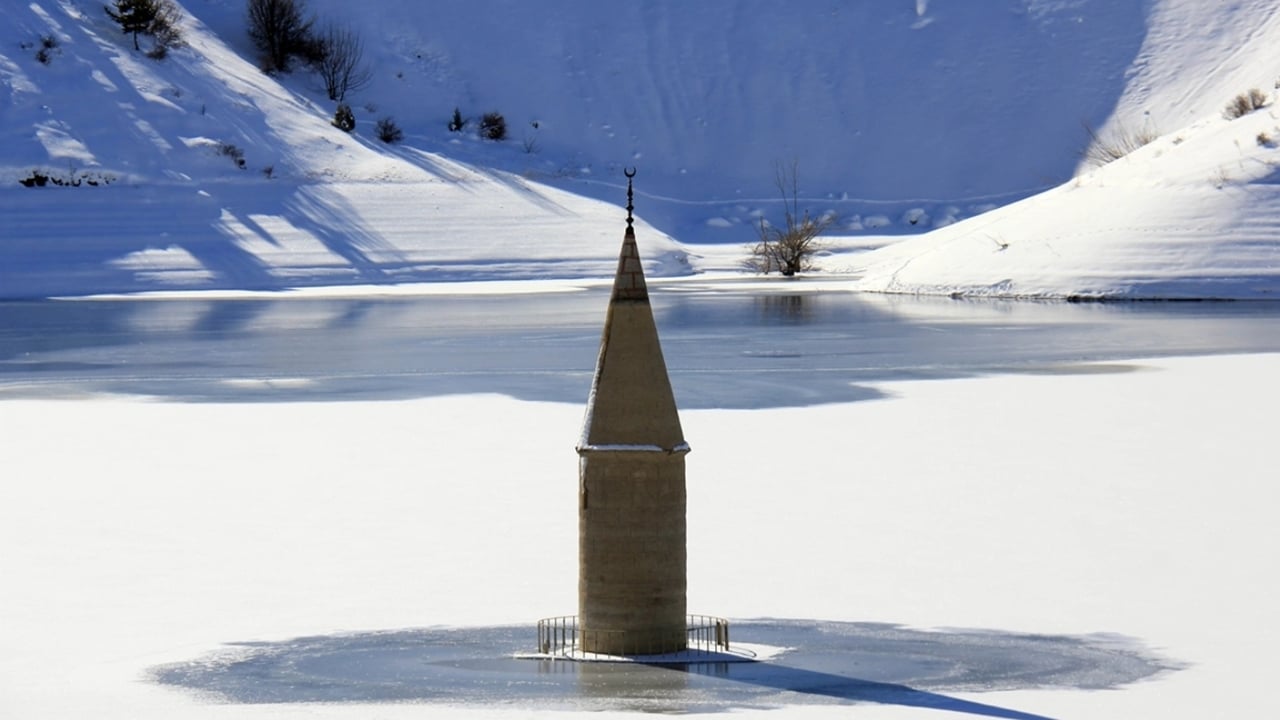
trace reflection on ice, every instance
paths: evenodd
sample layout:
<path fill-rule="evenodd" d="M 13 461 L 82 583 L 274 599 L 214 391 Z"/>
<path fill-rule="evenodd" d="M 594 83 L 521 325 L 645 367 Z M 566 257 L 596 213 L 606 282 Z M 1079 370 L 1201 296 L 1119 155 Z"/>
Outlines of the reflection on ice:
<path fill-rule="evenodd" d="M 0 397 L 57 396 L 67 391 L 147 395 L 183 401 L 242 402 L 412 398 L 448 394 L 499 393 L 526 400 L 583 403 L 596 357 L 608 288 L 592 288 L 580 292 L 519 295 L 431 295 L 416 297 L 152 300 L 0 303 Z M 681 409 L 792 407 L 880 398 L 873 383 L 889 380 L 962 377 L 1003 372 L 1062 372 L 1089 363 L 1173 355 L 1280 351 L 1280 303 L 1202 303 L 1084 304 L 957 300 L 864 295 L 832 291 L 801 292 L 805 284 L 773 285 L 774 291 L 733 289 L 693 292 L 675 282 L 654 288 L 653 303 L 674 390 Z M 226 383 L 224 378 L 251 378 L 253 383 Z"/>

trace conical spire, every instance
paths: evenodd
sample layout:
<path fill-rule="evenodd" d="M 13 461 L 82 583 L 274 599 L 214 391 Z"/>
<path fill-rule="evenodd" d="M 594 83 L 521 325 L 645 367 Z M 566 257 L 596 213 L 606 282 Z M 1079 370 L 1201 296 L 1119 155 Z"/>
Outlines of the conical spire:
<path fill-rule="evenodd" d="M 686 450 L 675 403 L 653 316 L 632 222 L 632 171 L 628 171 L 628 217 L 587 410 L 580 450 L 606 446 L 621 446 L 678 451 Z"/>
<path fill-rule="evenodd" d="M 627 199 L 627 214 L 623 245 L 620 254 L 611 301 L 623 300 L 648 302 L 648 294 L 633 227 L 633 194 L 632 179 L 635 174 L 635 169 L 623 171 L 628 178 Z"/>

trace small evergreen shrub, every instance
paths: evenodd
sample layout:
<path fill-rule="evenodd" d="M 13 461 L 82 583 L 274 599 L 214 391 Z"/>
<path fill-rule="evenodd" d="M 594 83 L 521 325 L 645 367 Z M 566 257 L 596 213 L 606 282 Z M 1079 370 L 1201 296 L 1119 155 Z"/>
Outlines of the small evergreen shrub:
<path fill-rule="evenodd" d="M 460 132 L 467 126 L 467 121 L 460 112 L 459 108 L 455 107 L 452 117 L 448 124 L 448 129 L 452 132 Z"/>
<path fill-rule="evenodd" d="M 41 37 L 41 47 L 36 53 L 35 57 L 41 64 L 48 65 L 59 46 L 57 39 L 51 35 L 46 35 Z"/>
<path fill-rule="evenodd" d="M 353 111 L 350 106 L 344 103 L 340 103 L 337 107 L 332 123 L 336 127 L 346 132 L 351 133 L 355 129 L 356 123 Z"/>
<path fill-rule="evenodd" d="M 141 49 L 138 40 L 139 35 L 147 35 L 155 38 L 155 45 L 147 52 L 148 56 L 159 59 L 167 55 L 168 48 L 181 44 L 182 40 L 178 24 L 181 19 L 181 12 L 172 0 L 114 0 L 114 4 L 103 7 L 108 16 L 120 26 L 121 31 L 132 36 L 135 51 Z"/>
<path fill-rule="evenodd" d="M 507 136 L 507 128 L 506 121 L 503 115 L 497 112 L 488 112 L 483 115 L 480 121 L 479 130 L 480 136 L 485 139 L 497 141 L 504 140 Z"/>
<path fill-rule="evenodd" d="M 1256 88 L 1252 88 L 1248 92 L 1237 95 L 1224 109 L 1223 114 L 1227 119 L 1236 119 L 1253 112 L 1266 106 L 1267 102 L 1267 97 L 1262 91 Z"/>
<path fill-rule="evenodd" d="M 115 0 L 114 4 L 105 7 L 105 11 L 110 18 L 119 24 L 122 32 L 132 35 L 135 50 L 139 50 L 138 35 L 147 33 L 148 29 L 156 14 L 155 3 L 151 0 Z"/>
<path fill-rule="evenodd" d="M 398 142 L 403 139 L 403 132 L 391 117 L 383 117 L 378 120 L 375 127 L 377 136 L 382 142 L 390 144 Z"/>

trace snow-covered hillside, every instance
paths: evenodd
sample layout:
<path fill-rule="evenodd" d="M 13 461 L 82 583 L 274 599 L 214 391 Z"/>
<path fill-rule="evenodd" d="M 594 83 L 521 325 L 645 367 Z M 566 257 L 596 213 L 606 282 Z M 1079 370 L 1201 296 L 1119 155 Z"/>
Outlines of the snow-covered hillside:
<path fill-rule="evenodd" d="M 141 56 L 96 7 L 61 3 L 12 4 L 3 14 L 20 19 L 12 33 L 38 46 L 42 36 L 58 38 L 48 65 L 37 62 L 34 49 L 4 60 L 6 101 L 3 173 L 6 179 L 0 202 L 6 221 L 0 237 L 0 297 L 123 291 L 151 287 L 223 287 L 273 289 L 288 285 L 378 283 L 499 276 L 511 278 L 607 274 L 617 254 L 611 239 L 621 225 L 615 208 L 475 164 L 464 165 L 407 145 L 388 147 L 363 134 L 349 135 L 330 125 L 331 112 L 315 102 L 325 95 L 288 87 L 268 76 L 209 31 L 188 9 L 187 44 L 159 63 Z M 682 252 L 657 232 L 648 232 L 654 274 L 687 273 Z M 80 187 L 21 187 L 35 172 L 66 181 L 84 179 Z M 300 87 L 310 81 L 301 73 L 285 80 Z"/>
<path fill-rule="evenodd" d="M 1098 135 L 1105 144 L 1146 133 L 1153 141 L 1111 164 L 1088 170 L 1062 186 L 989 213 L 849 261 L 843 268 L 858 275 L 857 289 L 893 292 L 1031 297 L 1130 298 L 1280 298 L 1280 118 L 1273 89 L 1280 86 L 1280 26 L 1276 3 L 1164 3 L 1153 6 L 1148 35 L 1117 110 Z M 1222 113 L 1229 101 L 1257 88 L 1269 106 L 1232 120 Z"/>
<path fill-rule="evenodd" d="M 371 84 L 348 97 L 359 122 L 352 136 L 329 125 L 334 107 L 313 72 L 265 75 L 246 34 L 243 0 L 182 1 L 186 45 L 160 61 L 145 58 L 93 2 L 74 0 L 0 0 L 0 215 L 0 298 L 184 288 L 249 288 L 608 275 L 623 217 L 624 167 L 638 166 L 637 210 L 651 275 L 734 268 L 758 218 L 779 216 L 773 164 L 796 162 L 803 203 L 815 212 L 838 212 L 837 233 L 888 235 L 881 240 L 835 241 L 824 271 L 857 273 L 862 290 L 1036 295 L 1205 295 L 1272 297 L 1278 282 L 1273 172 L 1280 151 L 1257 136 L 1280 137 L 1274 106 L 1229 124 L 1219 113 L 1231 96 L 1255 86 L 1270 94 L 1280 73 L 1280 10 L 1275 0 L 1111 2 L 1107 0 L 678 1 L 613 4 L 589 1 L 434 3 L 380 0 L 375 11 L 335 0 L 309 0 L 317 20 L 350 28 L 362 38 Z M 1140 154 L 1075 179 L 1087 124 L 1105 139 L 1136 127 L 1162 136 Z M 499 144 L 445 128 L 454 106 L 470 117 L 496 110 L 507 117 L 511 138 Z M 863 257 L 837 251 L 942 227 Z M 399 145 L 378 142 L 373 124 L 392 117 L 406 135 Z M 23 188 L 36 174 L 81 186 Z"/>
<path fill-rule="evenodd" d="M 1272 107 L 1235 119 L 1211 118 L 1155 140 L 1131 154 L 1050 191 L 972 219 L 859 256 L 848 256 L 846 269 L 857 274 L 856 289 L 892 292 L 1063 298 L 1195 298 L 1280 299 L 1280 122 Z"/>

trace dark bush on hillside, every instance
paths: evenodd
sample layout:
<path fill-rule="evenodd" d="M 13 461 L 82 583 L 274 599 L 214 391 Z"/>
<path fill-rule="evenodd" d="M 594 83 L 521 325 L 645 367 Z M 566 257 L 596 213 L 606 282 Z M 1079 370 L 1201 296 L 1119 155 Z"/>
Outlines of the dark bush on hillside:
<path fill-rule="evenodd" d="M 57 39 L 51 35 L 46 35 L 41 37 L 41 48 L 36 53 L 35 58 L 42 64 L 48 65 L 59 46 Z"/>
<path fill-rule="evenodd" d="M 383 117 L 378 120 L 375 127 L 377 137 L 383 142 L 388 144 L 395 143 L 403 139 L 403 132 L 391 117 Z"/>
<path fill-rule="evenodd" d="M 459 108 L 455 107 L 452 117 L 448 124 L 448 129 L 452 132 L 460 132 L 466 127 L 467 121 L 460 112 Z"/>
<path fill-rule="evenodd" d="M 20 179 L 19 183 L 26 187 L 44 187 L 48 185 L 50 178 L 51 177 L 37 170 L 33 170 L 28 177 Z"/>
<path fill-rule="evenodd" d="M 234 144 L 223 142 L 218 145 L 218 153 L 223 156 L 229 158 L 235 163 L 238 168 L 243 169 L 246 167 L 243 150 Z"/>
<path fill-rule="evenodd" d="M 288 72 L 291 57 L 300 56 L 310 62 L 315 62 L 315 56 L 321 52 L 318 40 L 312 36 L 313 19 L 306 17 L 304 1 L 300 0 L 247 0 L 248 33 L 251 40 L 263 56 L 263 66 L 267 71 Z"/>
<path fill-rule="evenodd" d="M 83 184 L 94 187 L 109 184 L 115 180 L 114 176 L 98 173 L 81 172 L 73 170 L 65 176 L 55 173 L 45 173 L 35 168 L 27 177 L 19 179 L 19 183 L 25 187 L 45 187 L 51 185 L 61 187 L 79 187 Z"/>
<path fill-rule="evenodd" d="M 132 35 L 135 50 L 140 50 L 138 35 L 146 33 L 156 15 L 157 10 L 155 0 L 114 0 L 113 5 L 106 6 L 105 10 L 109 17 L 116 22 L 124 33 Z"/>
<path fill-rule="evenodd" d="M 169 48 L 181 44 L 182 40 L 178 25 L 181 19 L 181 12 L 172 0 L 114 0 L 113 4 L 104 8 L 109 17 L 117 23 L 123 32 L 132 35 L 135 50 L 141 49 L 138 40 L 139 35 L 148 35 L 155 38 L 155 46 L 148 52 L 148 56 L 159 59 L 166 55 Z"/>
<path fill-rule="evenodd" d="M 346 132 L 350 133 L 355 129 L 356 121 L 352 110 L 350 106 L 344 103 L 340 103 L 336 109 L 332 124 L 336 127 Z"/>
<path fill-rule="evenodd" d="M 1261 90 L 1254 88 L 1245 93 L 1239 94 L 1227 105 L 1223 112 L 1224 116 L 1228 119 L 1236 119 L 1253 112 L 1266 106 L 1267 102 L 1267 97 Z"/>
<path fill-rule="evenodd" d="M 179 26 L 181 19 L 181 12 L 172 0 L 157 0 L 157 13 L 151 27 L 150 32 L 155 41 L 155 46 L 146 54 L 154 59 L 163 59 L 171 48 L 182 46 L 184 42 Z"/>
<path fill-rule="evenodd" d="M 480 120 L 479 129 L 480 136 L 485 139 L 499 141 L 504 140 L 507 136 L 507 127 L 505 119 L 503 115 L 497 112 L 490 112 L 484 114 Z"/>

